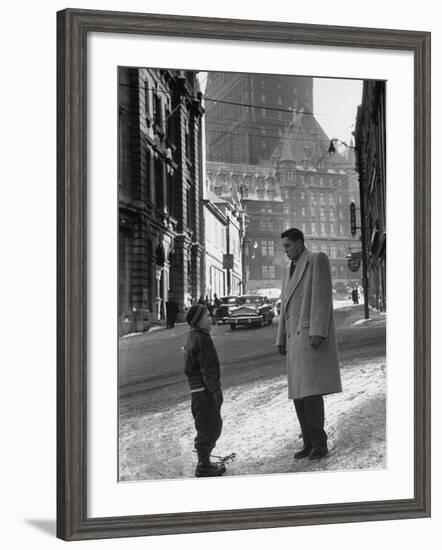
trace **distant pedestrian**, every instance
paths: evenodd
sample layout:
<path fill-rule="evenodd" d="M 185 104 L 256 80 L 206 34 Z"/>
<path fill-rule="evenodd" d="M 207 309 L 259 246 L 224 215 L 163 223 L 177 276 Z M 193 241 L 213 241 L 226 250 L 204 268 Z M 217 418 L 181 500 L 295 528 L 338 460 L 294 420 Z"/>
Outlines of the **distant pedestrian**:
<path fill-rule="evenodd" d="M 282 232 L 282 245 L 291 263 L 284 278 L 281 299 L 281 311 L 276 345 L 280 354 L 287 355 L 287 365 L 289 398 L 293 399 L 303 438 L 304 448 L 294 454 L 294 458 L 320 459 L 328 454 L 327 435 L 324 429 L 324 395 L 342 392 L 333 313 L 331 272 L 329 259 L 324 252 L 312 253 L 305 248 L 303 232 L 298 229 L 292 228 Z"/>
<path fill-rule="evenodd" d="M 221 407 L 223 400 L 223 396 L 221 388 L 219 359 L 210 334 L 211 324 L 208 308 L 204 305 L 198 304 L 191 307 L 186 316 L 186 320 L 190 327 L 185 353 L 185 367 L 184 371 L 188 379 L 191 395 L 191 409 L 194 420 L 196 432 L 194 443 L 198 456 L 198 462 L 195 472 L 195 477 L 210 477 L 223 475 L 226 470 L 224 464 L 219 465 L 211 462 L 209 457 L 221 434 L 222 428 Z"/>
<path fill-rule="evenodd" d="M 215 309 L 218 309 L 220 307 L 221 303 L 221 302 L 216 293 L 214 295 L 214 305 Z"/>
<path fill-rule="evenodd" d="M 205 299 L 203 295 L 200 295 L 200 296 L 198 300 L 198 304 L 201 305 L 205 305 L 206 303 Z"/>
<path fill-rule="evenodd" d="M 352 290 L 352 298 L 353 304 L 359 304 L 359 291 L 357 286 L 355 285 Z"/>
<path fill-rule="evenodd" d="M 166 303 L 166 322 L 167 328 L 174 328 L 178 313 L 179 313 L 179 309 L 178 305 L 174 299 L 172 293 L 169 293 L 169 297 Z"/>

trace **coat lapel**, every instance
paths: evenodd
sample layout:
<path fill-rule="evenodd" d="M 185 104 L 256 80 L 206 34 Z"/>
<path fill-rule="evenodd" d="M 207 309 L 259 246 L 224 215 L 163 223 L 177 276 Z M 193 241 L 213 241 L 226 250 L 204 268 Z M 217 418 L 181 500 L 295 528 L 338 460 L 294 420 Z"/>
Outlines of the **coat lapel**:
<path fill-rule="evenodd" d="M 285 295 L 285 305 L 287 305 L 293 293 L 300 282 L 307 266 L 310 258 L 311 253 L 306 248 L 297 263 L 295 271 L 291 279 L 289 273 L 290 266 L 287 267 L 287 271 L 286 275 L 287 285 Z"/>

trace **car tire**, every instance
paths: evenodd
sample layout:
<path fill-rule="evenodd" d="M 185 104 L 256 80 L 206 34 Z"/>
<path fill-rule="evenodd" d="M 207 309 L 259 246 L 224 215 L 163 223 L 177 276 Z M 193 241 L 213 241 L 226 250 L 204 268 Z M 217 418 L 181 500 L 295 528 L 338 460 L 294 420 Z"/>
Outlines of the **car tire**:
<path fill-rule="evenodd" d="M 234 324 L 230 324 L 230 326 L 231 330 L 235 330 L 236 329 L 236 325 Z"/>

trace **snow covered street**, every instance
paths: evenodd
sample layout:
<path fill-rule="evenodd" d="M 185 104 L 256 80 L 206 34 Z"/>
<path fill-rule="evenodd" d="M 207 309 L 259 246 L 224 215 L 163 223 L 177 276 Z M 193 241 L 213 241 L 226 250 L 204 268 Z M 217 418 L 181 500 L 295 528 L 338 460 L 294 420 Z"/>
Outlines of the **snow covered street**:
<path fill-rule="evenodd" d="M 325 398 L 326 416 L 326 430 L 329 436 L 329 455 L 320 461 L 294 460 L 293 455 L 302 445 L 293 403 L 287 399 L 286 376 L 280 375 L 270 380 L 252 382 L 226 389 L 222 411 L 224 422 L 223 433 L 213 454 L 221 457 L 236 452 L 236 459 L 227 463 L 227 475 L 244 475 L 332 470 L 369 469 L 381 469 L 386 467 L 386 367 L 385 356 L 373 360 L 341 365 L 343 392 Z M 173 408 L 150 412 L 146 412 L 120 419 L 120 481 L 193 477 L 196 460 L 196 455 L 192 452 L 194 432 L 189 399 L 184 399 Z"/>

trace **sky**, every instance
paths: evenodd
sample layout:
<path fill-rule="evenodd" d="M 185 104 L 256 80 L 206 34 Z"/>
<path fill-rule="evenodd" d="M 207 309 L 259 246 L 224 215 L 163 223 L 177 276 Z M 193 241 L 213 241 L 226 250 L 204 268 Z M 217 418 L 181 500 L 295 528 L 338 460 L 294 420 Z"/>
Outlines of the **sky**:
<path fill-rule="evenodd" d="M 351 133 L 354 129 L 355 123 L 357 106 L 361 103 L 362 93 L 362 80 L 319 78 L 315 78 L 313 85 L 313 99 L 314 111 L 317 119 L 330 139 L 335 138 L 350 144 L 351 137 Z"/>

